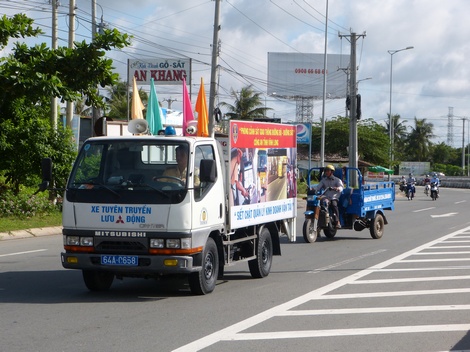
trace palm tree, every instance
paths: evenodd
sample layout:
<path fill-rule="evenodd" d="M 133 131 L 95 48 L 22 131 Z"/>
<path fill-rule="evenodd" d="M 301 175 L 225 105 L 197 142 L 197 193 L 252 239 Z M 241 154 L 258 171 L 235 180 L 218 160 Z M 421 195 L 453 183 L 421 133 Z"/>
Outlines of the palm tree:
<path fill-rule="evenodd" d="M 73 106 L 74 110 L 74 114 L 78 115 L 81 117 L 86 117 L 91 116 L 92 112 L 92 107 L 86 105 L 86 97 L 82 96 L 82 98 L 80 101 L 76 101 Z"/>
<path fill-rule="evenodd" d="M 261 93 L 255 92 L 250 84 L 249 86 L 242 88 L 240 92 L 237 92 L 232 89 L 231 91 L 231 95 L 234 99 L 234 105 L 229 104 L 225 102 L 221 102 L 220 106 L 225 107 L 229 110 L 225 115 L 229 117 L 229 119 L 248 120 L 252 120 L 255 118 L 266 118 L 266 110 L 273 110 L 270 108 L 265 107 L 260 97 Z"/>
<path fill-rule="evenodd" d="M 411 127 L 411 131 L 408 138 L 408 144 L 406 150 L 410 159 L 414 161 L 425 161 L 429 160 L 430 156 L 430 149 L 431 143 L 430 139 L 434 137 L 433 130 L 433 124 L 426 122 L 426 119 L 418 119 L 414 117 L 415 127 Z"/>
<path fill-rule="evenodd" d="M 109 98 L 107 101 L 109 108 L 108 116 L 116 120 L 127 120 L 128 111 L 128 107 L 127 86 L 126 82 L 120 81 L 115 85 L 111 87 L 107 88 L 109 94 Z M 148 94 L 141 89 L 139 89 L 139 95 L 143 104 L 146 105 L 148 98 Z"/>
<path fill-rule="evenodd" d="M 396 115 L 392 115 L 393 137 L 393 141 L 394 141 L 393 145 L 394 149 L 393 153 L 399 160 L 404 151 L 405 147 L 405 143 L 408 136 L 407 126 L 405 124 L 407 120 L 400 121 L 401 116 L 398 114 L 394 114 Z M 389 136 L 390 134 L 389 119 L 386 121 L 386 126 L 387 130 Z M 390 114 L 387 114 L 389 118 L 390 117 Z"/>

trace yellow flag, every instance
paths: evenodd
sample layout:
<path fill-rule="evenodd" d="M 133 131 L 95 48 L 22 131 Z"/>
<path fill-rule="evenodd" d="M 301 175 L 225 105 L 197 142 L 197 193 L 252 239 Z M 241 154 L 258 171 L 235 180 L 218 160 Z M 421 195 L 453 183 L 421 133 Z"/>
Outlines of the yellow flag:
<path fill-rule="evenodd" d="M 133 78 L 133 89 L 132 102 L 131 119 L 143 119 L 143 111 L 141 110 L 145 109 L 145 107 L 141 101 L 137 87 L 135 76 Z"/>

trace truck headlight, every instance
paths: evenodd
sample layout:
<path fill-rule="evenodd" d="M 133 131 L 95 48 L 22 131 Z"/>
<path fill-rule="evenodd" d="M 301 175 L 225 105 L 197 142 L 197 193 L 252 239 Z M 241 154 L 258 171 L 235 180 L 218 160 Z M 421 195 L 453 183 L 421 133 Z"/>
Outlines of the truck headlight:
<path fill-rule="evenodd" d="M 180 239 L 167 239 L 166 242 L 166 247 L 169 248 L 174 249 L 181 248 L 181 244 Z"/>
<path fill-rule="evenodd" d="M 72 246 L 76 246 L 80 245 L 80 237 L 78 236 L 66 236 L 65 244 L 68 245 Z"/>
<path fill-rule="evenodd" d="M 150 241 L 150 248 L 164 248 L 164 241 L 163 239 L 151 238 Z"/>
<path fill-rule="evenodd" d="M 93 237 L 80 237 L 80 245 L 83 246 L 93 246 Z"/>

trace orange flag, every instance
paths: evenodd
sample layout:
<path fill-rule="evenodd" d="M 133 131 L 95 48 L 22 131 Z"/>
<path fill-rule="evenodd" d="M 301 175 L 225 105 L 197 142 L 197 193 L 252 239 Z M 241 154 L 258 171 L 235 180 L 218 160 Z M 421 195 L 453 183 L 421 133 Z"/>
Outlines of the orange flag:
<path fill-rule="evenodd" d="M 131 119 L 143 119 L 143 111 L 141 110 L 145 109 L 145 107 L 141 101 L 137 87 L 135 76 L 133 78 L 133 87 L 132 102 Z"/>
<path fill-rule="evenodd" d="M 198 120 L 197 118 L 198 123 L 197 128 L 197 136 L 204 137 L 209 137 L 208 126 L 208 111 L 204 87 L 203 79 L 201 76 L 201 84 L 197 99 L 195 106 L 195 110 L 198 114 Z"/>

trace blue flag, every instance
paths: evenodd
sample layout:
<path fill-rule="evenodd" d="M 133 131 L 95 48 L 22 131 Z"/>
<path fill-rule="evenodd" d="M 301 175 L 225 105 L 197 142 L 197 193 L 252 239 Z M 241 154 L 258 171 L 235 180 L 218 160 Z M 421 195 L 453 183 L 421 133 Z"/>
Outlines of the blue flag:
<path fill-rule="evenodd" d="M 146 115 L 146 119 L 149 125 L 149 132 L 153 135 L 157 135 L 159 131 L 163 129 L 162 120 L 163 116 L 156 92 L 154 84 L 154 78 L 151 79 L 150 92 L 147 108 Z"/>

